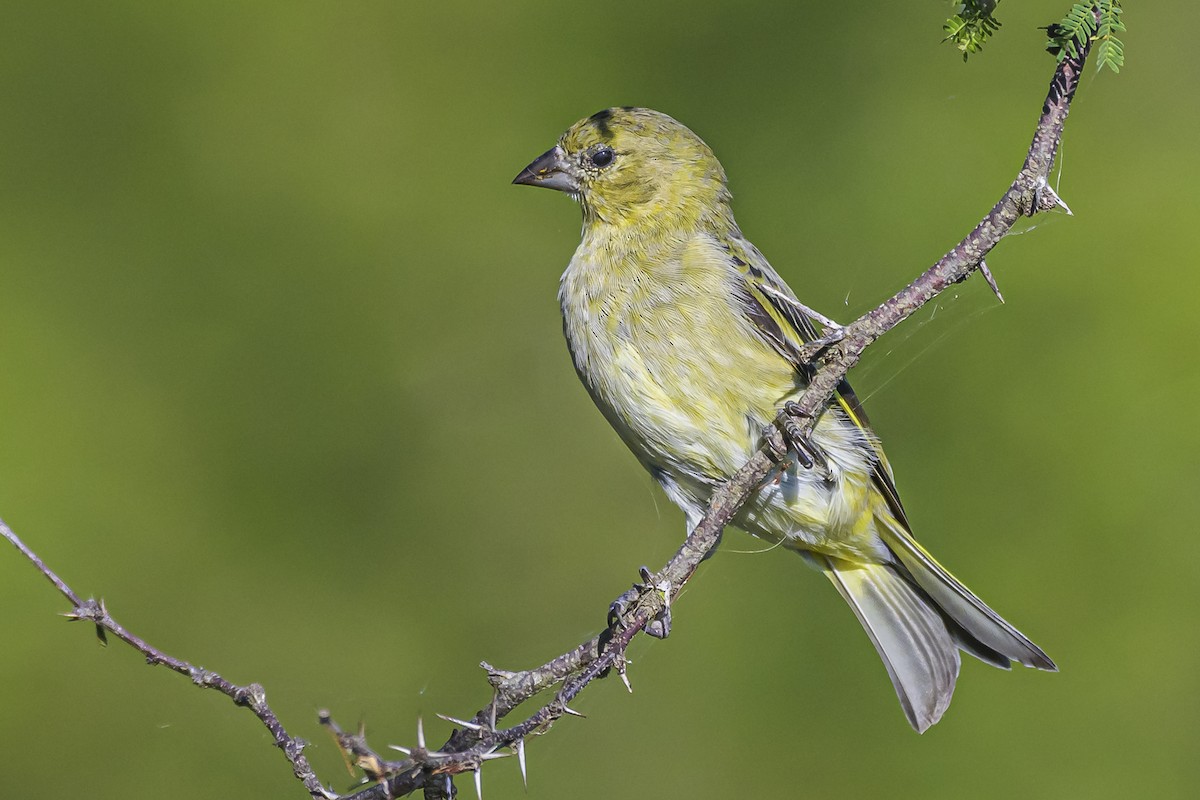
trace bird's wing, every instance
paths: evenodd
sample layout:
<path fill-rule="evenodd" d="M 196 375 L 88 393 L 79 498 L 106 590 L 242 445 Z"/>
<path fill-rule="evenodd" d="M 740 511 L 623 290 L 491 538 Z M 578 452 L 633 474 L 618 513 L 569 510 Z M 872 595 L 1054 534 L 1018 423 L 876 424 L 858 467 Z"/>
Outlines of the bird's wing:
<path fill-rule="evenodd" d="M 957 652 L 923 635 L 920 619 L 902 610 L 906 603 L 895 600 L 916 587 L 939 608 L 954 644 L 989 664 L 1007 669 L 1011 660 L 1044 670 L 1058 669 L 1043 651 L 980 600 L 915 541 L 892 477 L 891 469 L 877 437 L 872 434 L 861 403 L 845 380 L 838 387 L 835 410 L 863 433 L 864 447 L 871 449 L 873 481 L 891 516 L 881 520 L 880 535 L 897 560 L 886 567 L 871 564 L 868 570 L 856 569 L 842 575 L 831 559 L 825 559 L 825 569 L 855 610 L 885 661 L 913 723 L 921 730 L 936 720 L 948 702 L 958 664 Z M 763 338 L 804 374 L 812 367 L 798 360 L 799 348 L 819 335 L 810 314 L 752 244 L 737 236 L 725 245 L 734 274 L 735 295 Z M 900 613 L 908 641 L 924 641 L 918 649 L 924 658 L 940 653 L 921 668 L 904 676 L 894 669 L 888 652 L 896 648 L 875 632 L 888 613 Z M 938 699 L 924 717 L 908 704 L 909 685 L 918 685 Z M 848 584 L 846 574 L 871 582 L 872 586 Z M 927 675 L 933 683 L 922 685 Z"/>
<path fill-rule="evenodd" d="M 801 360 L 800 351 L 801 346 L 818 338 L 817 323 L 811 314 L 753 244 L 738 235 L 721 243 L 738 278 L 735 287 L 735 297 L 761 337 L 782 356 L 790 361 L 802 372 L 810 370 L 812 365 Z M 842 380 L 838 387 L 836 403 L 852 423 L 862 431 L 873 452 L 873 479 L 893 515 L 906 530 L 911 530 L 892 476 L 890 466 L 877 438 L 870 430 L 870 424 L 863 406 L 847 380 Z"/>

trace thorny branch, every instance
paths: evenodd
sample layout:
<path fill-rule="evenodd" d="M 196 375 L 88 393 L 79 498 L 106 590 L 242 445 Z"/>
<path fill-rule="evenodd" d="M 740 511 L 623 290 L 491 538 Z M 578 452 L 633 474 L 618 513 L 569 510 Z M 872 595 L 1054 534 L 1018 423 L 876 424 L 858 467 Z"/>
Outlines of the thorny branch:
<path fill-rule="evenodd" d="M 812 362 L 811 382 L 802 397 L 779 414 L 778 428 L 768 431 L 758 452 L 712 495 L 706 514 L 668 563 L 657 574 L 644 570 L 640 594 L 603 633 L 535 669 L 512 673 L 483 664 L 494 691 L 493 701 L 468 720 L 445 718 L 459 726 L 438 750 L 427 749 L 420 720 L 415 748 L 398 748 L 408 757 L 398 761 L 386 760 L 367 745 L 363 731 L 347 734 L 323 711 L 319 720 L 334 733 L 346 758 L 366 774 L 367 785 L 346 796 L 323 789 L 303 752 L 306 742 L 288 734 L 267 703 L 261 685 L 237 686 L 215 673 L 163 653 L 122 627 L 107 611 L 102 601 L 81 598 L 2 522 L 0 531 L 74 605 L 68 619 L 92 621 L 102 642 L 109 632 L 143 654 L 149 664 L 165 666 L 229 697 L 235 704 L 249 708 L 267 728 L 311 796 L 323 800 L 390 800 L 423 788 L 426 798 L 454 797 L 453 775 L 473 771 L 478 791 L 483 762 L 504 755 L 516 755 L 525 774 L 524 743 L 529 736 L 543 734 L 564 714 L 578 714 L 567 705 L 592 681 L 615 670 L 627 683 L 625 651 L 634 637 L 662 616 L 704 559 L 714 552 L 723 531 L 762 481 L 788 457 L 789 445 L 809 435 L 837 387 L 868 346 L 939 293 L 978 270 L 996 290 L 984 259 L 1021 217 L 1066 206 L 1049 186 L 1048 180 L 1065 121 L 1090 47 L 1058 63 L 1026 160 L 1014 182 L 972 232 L 905 289 L 844 328 L 831 328 L 804 353 Z M 501 729 L 497 723 L 527 700 L 556 685 L 554 698 L 517 725 Z"/>
<path fill-rule="evenodd" d="M 109 614 L 103 601 L 92 598 L 82 599 L 26 545 L 16 535 L 4 521 L 0 519 L 0 534 L 14 545 L 72 604 L 73 609 L 63 615 L 71 621 L 87 621 L 95 624 L 97 635 L 102 644 L 106 644 L 109 632 L 142 654 L 149 665 L 161 665 L 190 678 L 197 686 L 215 690 L 229 697 L 236 705 L 249 708 L 267 729 L 292 766 L 294 774 L 304 785 L 312 797 L 333 800 L 337 795 L 323 788 L 303 752 L 307 742 L 289 734 L 267 703 L 264 688 L 256 682 L 242 687 L 232 683 L 218 674 L 164 653 L 126 629 Z"/>

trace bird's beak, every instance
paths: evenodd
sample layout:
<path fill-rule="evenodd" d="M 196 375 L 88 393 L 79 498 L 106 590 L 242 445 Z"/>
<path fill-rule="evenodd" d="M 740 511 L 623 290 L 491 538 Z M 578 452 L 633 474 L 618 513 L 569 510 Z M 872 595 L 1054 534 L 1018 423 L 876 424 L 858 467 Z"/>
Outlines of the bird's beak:
<path fill-rule="evenodd" d="M 579 183 L 571 173 L 570 165 L 565 157 L 565 153 L 560 146 L 556 146 L 540 156 L 527 166 L 514 178 L 513 183 L 549 188 L 577 195 L 580 190 Z"/>

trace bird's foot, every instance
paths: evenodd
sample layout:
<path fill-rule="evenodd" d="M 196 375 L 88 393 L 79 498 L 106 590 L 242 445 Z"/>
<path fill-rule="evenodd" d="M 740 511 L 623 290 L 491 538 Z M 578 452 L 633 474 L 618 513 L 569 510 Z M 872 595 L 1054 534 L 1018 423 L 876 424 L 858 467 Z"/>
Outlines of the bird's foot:
<path fill-rule="evenodd" d="M 670 598 L 670 585 L 665 582 L 654 583 L 652 572 L 644 566 L 639 569 L 641 580 L 615 600 L 610 606 L 608 617 L 608 626 L 611 631 L 626 627 L 626 618 L 629 612 L 633 610 L 644 596 L 651 592 L 660 592 L 664 599 L 663 607 L 655 616 L 648 621 L 644 629 L 646 633 L 653 637 L 663 639 L 669 635 L 671 627 Z"/>
<path fill-rule="evenodd" d="M 827 324 L 822 336 L 804 344 L 799 349 L 799 359 L 802 365 L 812 365 L 831 347 L 844 339 L 846 335 L 846 328 L 838 325 L 827 319 Z"/>
<path fill-rule="evenodd" d="M 811 416 L 803 412 L 799 404 L 793 401 L 788 401 L 784 404 L 780 422 L 780 426 L 790 450 L 795 452 L 799 463 L 806 469 L 820 468 L 828 480 L 832 474 L 823 451 L 801 427 L 800 419 L 811 419 Z"/>

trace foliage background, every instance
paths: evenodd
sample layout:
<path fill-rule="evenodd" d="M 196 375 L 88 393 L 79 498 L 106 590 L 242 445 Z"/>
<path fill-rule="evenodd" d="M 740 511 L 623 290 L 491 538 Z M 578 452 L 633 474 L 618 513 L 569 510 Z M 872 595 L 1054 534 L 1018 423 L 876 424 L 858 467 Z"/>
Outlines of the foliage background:
<path fill-rule="evenodd" d="M 348 786 L 335 749 L 314 721 L 323 705 L 348 725 L 364 718 L 376 745 L 412 742 L 417 715 L 469 714 L 489 698 L 477 661 L 531 666 L 592 634 L 640 564 L 660 565 L 682 536 L 682 517 L 651 485 L 578 387 L 560 337 L 555 283 L 577 240 L 578 212 L 563 196 L 508 186 L 512 176 L 575 119 L 612 104 L 646 104 L 678 116 L 712 144 L 730 171 L 741 225 L 809 304 L 848 320 L 903 284 L 965 233 L 1015 175 L 1053 66 L 1037 27 L 1062 16 L 1064 2 L 1004 3 L 1002 33 L 968 65 L 938 40 L 948 4 L 718 3 L 136 3 L 8 5 L 0 46 L 0 514 L 80 591 L 104 596 L 119 619 L 163 648 L 243 682 L 259 681 L 327 779 Z M 632 697 L 615 680 L 593 687 L 577 705 L 589 714 L 530 744 L 531 796 L 798 797 L 1184 797 L 1199 788 L 1196 638 L 1200 427 L 1195 423 L 1197 315 L 1197 62 L 1181 0 L 1126 11 L 1128 70 L 1085 80 L 1069 122 L 1060 191 L 1077 216 L 1044 218 L 989 259 L 1009 303 L 999 307 L 978 279 L 876 347 L 855 379 L 887 444 L 920 537 L 941 559 L 1059 660 L 1062 674 L 1005 673 L 967 662 L 952 711 L 923 738 L 908 731 L 879 662 L 836 593 L 795 559 L 732 533 L 679 605 L 672 640 L 635 645 Z M 11 551 L 1 556 L 0 785 L 27 797 L 301 797 L 284 762 L 250 715 L 55 617 L 65 603 Z M 489 797 L 522 796 L 516 764 L 498 763 L 485 776 Z"/>

